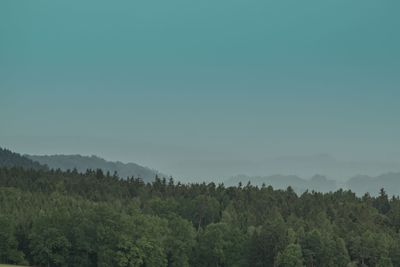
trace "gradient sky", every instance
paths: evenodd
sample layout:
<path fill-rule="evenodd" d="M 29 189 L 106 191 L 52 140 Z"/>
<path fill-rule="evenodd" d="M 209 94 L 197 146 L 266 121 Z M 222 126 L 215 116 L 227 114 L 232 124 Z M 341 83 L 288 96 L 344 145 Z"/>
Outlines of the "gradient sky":
<path fill-rule="evenodd" d="M 171 174 L 183 175 L 207 168 L 208 161 L 238 165 L 284 155 L 308 155 L 327 153 L 344 160 L 400 161 L 400 0 L 299 0 L 265 1 L 245 0 L 95 1 L 69 0 L 27 1 L 1 0 L 0 8 L 0 145 L 21 153 L 42 154 L 65 153 L 97 154 L 107 159 L 137 162 Z M 179 171 L 183 165 L 192 166 L 183 173 Z"/>

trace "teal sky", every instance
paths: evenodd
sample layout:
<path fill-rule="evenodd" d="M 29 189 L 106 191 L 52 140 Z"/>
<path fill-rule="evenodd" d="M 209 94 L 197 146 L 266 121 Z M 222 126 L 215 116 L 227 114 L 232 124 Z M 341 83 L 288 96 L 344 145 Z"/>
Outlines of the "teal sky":
<path fill-rule="evenodd" d="M 67 153 L 95 154 L 114 160 L 133 161 L 176 175 L 203 175 L 197 170 L 212 169 L 207 162 L 223 163 L 227 166 L 247 166 L 265 159 L 287 155 L 310 155 L 324 153 L 346 160 L 400 161 L 400 2 L 396 0 L 303 0 L 262 1 L 248 0 L 93 1 L 71 0 L 26 1 L 2 0 L 0 7 L 0 145 L 24 153 L 40 154 Z"/>

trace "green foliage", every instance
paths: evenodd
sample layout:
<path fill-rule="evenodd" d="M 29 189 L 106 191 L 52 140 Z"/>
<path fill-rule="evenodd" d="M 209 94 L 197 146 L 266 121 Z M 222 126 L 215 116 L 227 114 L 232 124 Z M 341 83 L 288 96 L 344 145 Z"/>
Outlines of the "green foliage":
<path fill-rule="evenodd" d="M 224 223 L 217 223 L 213 224 L 209 224 L 204 231 L 200 231 L 198 245 L 196 250 L 197 254 L 193 265 L 200 266 L 240 266 L 243 256 L 244 247 L 243 246 L 245 237 L 239 230 Z"/>
<path fill-rule="evenodd" d="M 170 229 L 170 233 L 166 241 L 168 260 L 172 266 L 181 266 L 183 267 L 190 266 L 189 262 L 192 256 L 192 252 L 196 244 L 196 233 L 192 224 L 188 221 L 176 215 L 173 215 L 168 218 L 168 228 Z"/>
<path fill-rule="evenodd" d="M 67 260 L 70 244 L 68 240 L 61 231 L 55 228 L 47 228 L 44 224 L 41 229 L 33 229 L 30 238 L 30 244 L 31 254 L 35 262 L 40 265 L 49 266 L 67 266 Z"/>
<path fill-rule="evenodd" d="M 15 237 L 15 230 L 10 219 L 4 216 L 0 216 L 0 261 L 4 263 L 9 263 L 24 264 L 24 254 L 20 251 L 17 250 L 18 243 Z"/>
<path fill-rule="evenodd" d="M 286 247 L 288 243 L 287 228 L 282 217 L 278 211 L 274 210 L 269 213 L 269 217 L 267 221 L 263 224 L 259 230 L 254 232 L 251 237 L 249 245 L 249 255 L 248 262 L 250 266 L 274 266 L 274 260 L 279 251 L 281 251 Z"/>
<path fill-rule="evenodd" d="M 301 246 L 297 244 L 289 244 L 284 250 L 282 253 L 278 253 L 276 264 L 277 267 L 303 267 L 303 257 L 302 253 Z"/>
<path fill-rule="evenodd" d="M 381 257 L 379 260 L 379 261 L 376 266 L 377 267 L 393 267 L 393 265 L 391 259 L 387 257 Z"/>
<path fill-rule="evenodd" d="M 66 171 L 39 169 L 12 168 L 0 168 L 0 261 L 5 263 L 28 264 L 35 266 L 107 266 L 128 267 L 217 266 L 221 267 L 236 266 L 262 267 L 289 266 L 323 267 L 400 266 L 400 200 L 397 196 L 389 199 L 383 190 L 377 198 L 367 195 L 360 199 L 352 192 L 340 190 L 330 193 L 307 192 L 298 197 L 290 187 L 286 190 L 274 190 L 270 187 L 255 187 L 250 184 L 239 187 L 228 187 L 212 184 L 175 184 L 173 180 L 156 178 L 153 183 L 145 183 L 140 179 L 122 179 L 98 170 L 81 174 L 75 171 Z"/>
<path fill-rule="evenodd" d="M 17 167 L 27 169 L 44 170 L 48 168 L 44 165 L 39 164 L 39 163 L 19 154 L 6 149 L 0 148 L 0 167 Z"/>

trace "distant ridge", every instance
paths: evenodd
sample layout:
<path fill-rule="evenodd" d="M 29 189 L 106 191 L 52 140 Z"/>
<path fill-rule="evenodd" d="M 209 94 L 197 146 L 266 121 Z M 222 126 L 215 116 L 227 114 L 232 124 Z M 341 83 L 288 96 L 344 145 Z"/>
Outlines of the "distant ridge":
<path fill-rule="evenodd" d="M 270 185 L 276 189 L 285 189 L 290 186 L 298 193 L 302 193 L 307 190 L 312 190 L 320 192 L 324 192 L 335 191 L 341 188 L 350 190 L 361 196 L 368 192 L 370 195 L 377 195 L 382 187 L 390 195 L 400 195 L 400 172 L 391 172 L 376 176 L 359 175 L 351 178 L 344 182 L 332 180 L 322 175 L 315 175 L 309 179 L 304 179 L 295 175 L 248 176 L 244 175 L 240 175 L 232 177 L 225 181 L 225 185 L 230 186 L 236 186 L 241 182 L 244 187 L 249 182 L 253 185 L 262 186 L 264 183 L 267 187 Z M 47 155 L 43 156 L 31 155 L 22 155 L 0 147 L 0 167 L 21 167 L 25 169 L 29 169 L 44 170 L 49 168 L 54 169 L 68 170 L 76 169 L 80 172 L 84 172 L 88 169 L 101 169 L 105 172 L 115 173 L 116 171 L 121 178 L 133 177 L 140 178 L 147 182 L 153 181 L 156 175 L 163 177 L 165 175 L 155 170 L 133 163 L 111 162 L 96 156 L 68 155 Z"/>
<path fill-rule="evenodd" d="M 400 172 L 392 172 L 373 177 L 374 176 L 361 175 L 355 176 L 347 180 L 347 182 L 341 182 L 329 179 L 321 175 L 315 175 L 310 179 L 304 179 L 294 175 L 283 175 L 261 176 L 252 176 L 240 175 L 232 177 L 224 182 L 229 186 L 237 186 L 240 181 L 244 187 L 249 182 L 255 186 L 270 185 L 275 189 L 286 189 L 289 185 L 298 193 L 302 193 L 307 190 L 312 190 L 320 192 L 326 192 L 335 191 L 341 188 L 350 190 L 360 196 L 368 193 L 375 196 L 379 194 L 380 189 L 384 189 L 388 195 L 400 195 Z"/>
<path fill-rule="evenodd" d="M 350 189 L 356 193 L 360 195 L 368 192 L 372 195 L 376 195 L 382 187 L 390 195 L 400 195 L 400 173 L 390 172 L 392 173 L 387 173 L 376 177 L 372 177 L 363 175 L 356 176 L 348 180 L 346 185 L 348 189 Z"/>
<path fill-rule="evenodd" d="M 30 159 L 46 165 L 53 169 L 70 170 L 75 168 L 79 172 L 84 172 L 88 169 L 101 169 L 105 172 L 109 172 L 112 174 L 117 171 L 119 177 L 124 178 L 133 176 L 136 178 L 140 178 L 147 182 L 153 181 L 156 175 L 164 176 L 157 171 L 134 163 L 111 162 L 96 156 L 68 155 L 45 155 L 41 156 L 35 155 L 25 155 Z"/>
<path fill-rule="evenodd" d="M 231 178 L 226 181 L 226 185 L 231 186 L 237 186 L 240 181 L 244 186 L 249 182 L 253 185 L 262 186 L 263 184 L 267 186 L 271 185 L 274 189 L 285 189 L 290 186 L 298 193 L 302 193 L 307 190 L 313 190 L 317 191 L 324 192 L 334 191 L 338 189 L 338 186 L 334 180 L 329 180 L 324 176 L 320 175 L 316 175 L 309 179 L 304 179 L 299 177 L 295 175 L 283 175 L 261 176 L 253 176 L 240 175 Z"/>
<path fill-rule="evenodd" d="M 16 167 L 21 167 L 25 169 L 36 169 L 34 170 L 46 169 L 47 167 L 33 160 L 4 148 L 0 148 L 0 167 L 9 167 L 7 168 Z"/>

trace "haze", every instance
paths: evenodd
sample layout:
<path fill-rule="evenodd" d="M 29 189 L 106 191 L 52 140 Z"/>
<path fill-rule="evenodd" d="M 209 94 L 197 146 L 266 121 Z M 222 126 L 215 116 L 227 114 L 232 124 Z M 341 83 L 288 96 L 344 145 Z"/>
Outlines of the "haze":
<path fill-rule="evenodd" d="M 387 171 L 400 171 L 400 105 L 400 34 L 399 1 L 346 0 L 322 1 L 124 1 L 117 3 L 108 1 L 21 1 L 3 0 L 0 6 L 0 144 L 19 153 L 36 154 L 67 154 L 98 155 L 107 159 L 138 163 L 178 177 L 189 177 L 207 180 L 239 174 L 254 175 L 282 174 L 344 176 L 363 174 L 375 175 Z"/>

